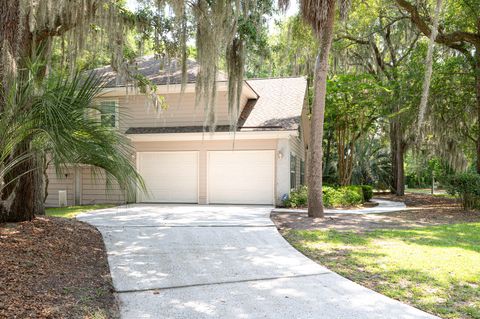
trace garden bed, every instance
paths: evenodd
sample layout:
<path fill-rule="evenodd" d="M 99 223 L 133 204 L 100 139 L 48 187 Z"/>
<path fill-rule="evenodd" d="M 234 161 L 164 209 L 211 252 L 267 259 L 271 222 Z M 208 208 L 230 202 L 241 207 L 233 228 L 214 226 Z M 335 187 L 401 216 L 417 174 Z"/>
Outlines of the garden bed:
<path fill-rule="evenodd" d="M 0 224 L 0 298 L 0 318 L 117 318 L 118 313 L 108 266 L 106 253 L 101 234 L 91 226 L 76 220 L 50 217 L 39 217 L 33 221 L 13 224 Z"/>

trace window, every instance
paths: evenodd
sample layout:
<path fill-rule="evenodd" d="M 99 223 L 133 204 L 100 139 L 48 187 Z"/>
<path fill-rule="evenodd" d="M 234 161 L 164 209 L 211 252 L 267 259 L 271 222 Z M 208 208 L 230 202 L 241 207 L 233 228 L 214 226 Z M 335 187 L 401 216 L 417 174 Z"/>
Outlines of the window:
<path fill-rule="evenodd" d="M 304 160 L 301 160 L 300 163 L 300 185 L 305 185 L 305 164 Z"/>
<path fill-rule="evenodd" d="M 102 125 L 106 126 L 107 127 L 118 127 L 118 111 L 117 102 L 115 101 L 101 101 L 100 104 L 100 109 L 101 113 L 100 118 Z"/>
<path fill-rule="evenodd" d="M 296 187 L 296 156 L 292 154 L 290 156 L 290 187 L 291 189 L 295 189 Z"/>

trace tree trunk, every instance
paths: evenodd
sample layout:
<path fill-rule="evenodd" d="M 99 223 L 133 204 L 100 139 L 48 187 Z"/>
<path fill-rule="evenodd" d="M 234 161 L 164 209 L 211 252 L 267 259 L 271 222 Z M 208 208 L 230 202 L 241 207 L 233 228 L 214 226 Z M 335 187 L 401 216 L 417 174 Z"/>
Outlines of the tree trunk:
<path fill-rule="evenodd" d="M 402 136 L 401 124 L 400 120 L 398 116 L 390 120 L 390 142 L 392 162 L 392 179 L 391 188 L 392 192 L 398 196 L 403 196 L 405 188 L 404 177 L 404 153 L 405 147 Z"/>
<path fill-rule="evenodd" d="M 40 214 L 44 213 L 43 199 L 43 178 L 38 159 L 35 157 L 31 157 L 12 171 L 6 182 L 13 178 L 18 177 L 3 193 L 0 199 L 0 222 L 12 222 L 25 221 L 33 219 L 35 214 Z M 34 41 L 33 36 L 29 30 L 28 19 L 24 20 L 26 25 L 20 28 L 19 5 L 19 1 L 0 0 L 0 19 L 2 22 L 0 25 L 0 44 L 2 63 L 0 66 L 0 79 L 3 83 L 2 89 L 8 90 L 8 86 L 6 80 L 13 78 L 17 75 L 16 71 L 26 67 L 26 62 L 30 59 L 34 45 Z M 31 149 L 30 141 L 25 141 L 19 145 L 16 145 L 12 156 L 18 156 L 30 151 Z M 17 62 L 11 57 L 21 57 Z M 0 111 L 4 108 L 0 101 Z M 24 31 L 19 34 L 19 29 Z"/>
<path fill-rule="evenodd" d="M 442 7 L 442 0 L 437 0 L 437 1 L 433 23 L 433 25 L 429 41 L 427 54 L 426 59 L 426 67 L 421 100 L 419 110 L 417 129 L 417 138 L 420 142 L 422 132 L 421 132 L 424 120 L 425 113 L 426 113 L 429 94 L 432 74 L 433 68 L 433 57 L 434 45 L 436 37 L 438 32 L 438 28 L 440 12 Z"/>
<path fill-rule="evenodd" d="M 327 138 L 327 142 L 325 154 L 325 159 L 323 168 L 323 176 L 327 176 L 329 175 L 329 171 L 331 154 L 331 147 L 333 136 L 333 135 L 331 128 L 328 132 Z"/>
<path fill-rule="evenodd" d="M 311 120 L 311 129 L 308 178 L 308 217 L 324 217 L 322 189 L 322 183 L 323 173 L 322 169 L 323 143 L 323 130 L 325 110 L 326 89 L 328 72 L 328 59 L 333 36 L 335 12 L 334 4 L 329 10 L 325 26 L 320 37 L 320 46 L 315 68 L 314 97 Z"/>
<path fill-rule="evenodd" d="M 476 92 L 476 97 L 477 119 L 477 123 L 479 130 L 478 129 L 477 144 L 477 151 L 476 170 L 480 175 L 480 47 L 476 47 L 475 58 L 475 70 Z M 478 24 L 479 31 L 480 29 L 480 18 Z"/>

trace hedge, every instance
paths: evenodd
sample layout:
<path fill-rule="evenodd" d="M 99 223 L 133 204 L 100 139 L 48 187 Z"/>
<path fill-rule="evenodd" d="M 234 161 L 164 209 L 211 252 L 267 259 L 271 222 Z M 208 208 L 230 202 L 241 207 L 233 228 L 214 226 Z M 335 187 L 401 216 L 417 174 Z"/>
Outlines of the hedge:
<path fill-rule="evenodd" d="M 353 206 L 361 204 L 366 201 L 369 201 L 373 195 L 373 187 L 366 185 L 353 185 L 351 186 L 339 186 L 341 187 L 327 186 L 323 186 L 323 201 L 325 207 L 332 207 Z M 308 190 L 306 186 L 303 186 L 291 191 L 289 196 L 283 202 L 284 206 L 293 208 L 306 207 L 308 202 Z"/>

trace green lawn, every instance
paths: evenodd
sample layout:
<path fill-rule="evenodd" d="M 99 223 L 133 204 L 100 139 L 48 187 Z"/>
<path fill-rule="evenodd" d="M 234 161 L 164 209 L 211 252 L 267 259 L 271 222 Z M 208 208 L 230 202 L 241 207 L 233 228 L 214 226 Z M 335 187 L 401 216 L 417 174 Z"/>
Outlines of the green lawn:
<path fill-rule="evenodd" d="M 480 318 L 480 223 L 470 223 L 403 230 L 379 230 L 365 233 L 343 232 L 333 230 L 319 231 L 291 231 L 286 234 L 287 240 L 303 253 L 341 275 L 390 297 L 406 302 L 428 312 L 436 314 L 444 318 Z"/>
<path fill-rule="evenodd" d="M 113 207 L 116 205 L 106 204 L 99 204 L 95 205 L 75 206 L 64 207 L 58 208 L 47 208 L 46 211 L 46 215 L 49 216 L 69 218 L 73 218 L 77 215 L 84 212 L 100 209 L 109 208 L 109 207 Z"/>

